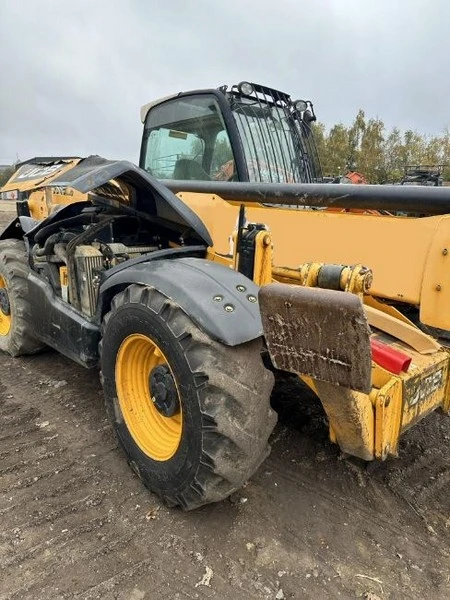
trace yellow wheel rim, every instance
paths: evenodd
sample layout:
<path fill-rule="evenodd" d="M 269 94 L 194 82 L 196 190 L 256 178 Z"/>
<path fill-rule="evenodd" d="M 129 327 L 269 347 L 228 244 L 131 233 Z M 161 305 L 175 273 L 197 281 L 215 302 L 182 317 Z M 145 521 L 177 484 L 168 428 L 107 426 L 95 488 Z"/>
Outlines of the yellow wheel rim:
<path fill-rule="evenodd" d="M 116 386 L 120 408 L 129 432 L 140 449 L 148 456 L 157 461 L 167 461 L 176 453 L 180 443 L 182 434 L 182 414 L 181 410 L 172 417 L 166 417 L 159 411 L 152 400 L 152 395 L 149 384 L 150 374 L 157 365 L 166 365 L 170 368 L 168 362 L 160 348 L 147 336 L 140 334 L 133 334 L 126 338 L 120 346 L 115 367 Z"/>
<path fill-rule="evenodd" d="M 2 305 L 1 300 L 2 294 L 7 300 L 7 287 L 5 279 L 0 275 L 0 336 L 7 336 L 10 332 L 12 320 L 9 309 L 6 313 L 4 307 L 2 310 Z"/>

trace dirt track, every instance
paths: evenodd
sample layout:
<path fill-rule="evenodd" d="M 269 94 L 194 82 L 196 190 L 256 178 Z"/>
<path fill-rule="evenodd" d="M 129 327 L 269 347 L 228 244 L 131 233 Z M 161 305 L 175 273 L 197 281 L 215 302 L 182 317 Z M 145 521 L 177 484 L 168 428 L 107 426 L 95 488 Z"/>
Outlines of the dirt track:
<path fill-rule="evenodd" d="M 292 426 L 278 425 L 272 438 L 272 454 L 243 490 L 227 501 L 190 513 L 164 508 L 130 471 L 105 419 L 101 389 L 96 373 L 89 372 L 52 352 L 16 360 L 0 356 L 0 570 L 0 599 L 36 600 L 61 598 L 134 600 L 167 598 L 266 599 L 299 598 L 442 599 L 450 598 L 450 420 L 437 412 L 426 419 L 403 438 L 399 460 L 373 465 L 342 459 L 337 448 L 329 444 L 322 412 L 314 405 L 304 404 Z"/>

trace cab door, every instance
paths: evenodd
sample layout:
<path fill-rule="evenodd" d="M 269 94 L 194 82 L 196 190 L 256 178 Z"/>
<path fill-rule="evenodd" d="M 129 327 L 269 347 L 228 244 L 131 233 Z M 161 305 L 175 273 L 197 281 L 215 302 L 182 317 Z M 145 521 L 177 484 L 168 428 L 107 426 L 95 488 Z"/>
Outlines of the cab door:
<path fill-rule="evenodd" d="M 179 96 L 151 107 L 145 119 L 140 166 L 155 178 L 174 180 L 233 180 L 238 178 L 235 156 L 229 134 L 218 99 L 212 94 L 193 94 Z"/>

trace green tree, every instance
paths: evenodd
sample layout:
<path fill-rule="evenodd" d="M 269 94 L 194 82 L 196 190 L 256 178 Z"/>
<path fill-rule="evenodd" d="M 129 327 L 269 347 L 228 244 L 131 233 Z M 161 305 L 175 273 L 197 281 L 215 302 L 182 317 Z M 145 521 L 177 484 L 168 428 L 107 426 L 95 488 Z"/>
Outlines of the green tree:
<path fill-rule="evenodd" d="M 233 160 L 233 153 L 229 142 L 228 137 L 220 138 L 218 137 L 214 147 L 211 168 L 211 174 L 213 175 L 220 167 L 224 165 L 229 161 Z"/>
<path fill-rule="evenodd" d="M 442 164 L 444 164 L 443 175 L 444 180 L 450 181 L 450 130 L 447 128 L 444 132 L 441 138 L 442 150 Z"/>
<path fill-rule="evenodd" d="M 401 167 L 405 168 L 408 165 L 420 165 L 423 161 L 425 150 L 425 145 L 423 136 L 411 130 L 407 130 L 404 134 L 400 153 Z"/>
<path fill-rule="evenodd" d="M 437 136 L 433 136 L 425 140 L 425 144 L 423 160 L 424 164 L 432 165 L 443 164 L 443 149 L 444 149 L 442 137 Z"/>
<path fill-rule="evenodd" d="M 392 183 L 400 180 L 403 174 L 403 169 L 401 165 L 402 134 L 398 128 L 393 128 L 385 140 L 384 146 L 383 159 L 384 182 L 388 182 Z"/>
<path fill-rule="evenodd" d="M 323 161 L 326 160 L 326 146 L 327 142 L 325 125 L 317 121 L 312 123 L 312 130 L 315 142 L 317 149 L 318 155 L 322 165 L 322 169 L 324 169 Z"/>
<path fill-rule="evenodd" d="M 361 143 L 358 161 L 356 170 L 364 174 L 367 180 L 373 183 L 382 183 L 386 178 L 386 174 L 383 167 L 384 159 L 384 123 L 378 119 L 370 119 L 367 123 L 361 137 Z"/>
<path fill-rule="evenodd" d="M 370 183 L 398 182 L 404 174 L 406 165 L 444 165 L 443 174 L 444 180 L 450 181 L 450 129 L 445 130 L 441 135 L 427 136 L 411 130 L 402 132 L 396 127 L 387 133 L 383 121 L 378 118 L 367 119 L 363 110 L 360 109 L 351 125 L 347 127 L 340 122 L 328 130 L 323 123 L 315 123 L 313 128 L 319 156 L 322 164 L 324 175 L 341 175 L 350 170 L 360 171 Z"/>
<path fill-rule="evenodd" d="M 333 176 L 341 174 L 347 170 L 346 165 L 347 159 L 349 152 L 349 137 L 347 128 L 341 123 L 340 123 L 331 128 L 326 140 L 326 151 L 322 160 L 322 166 L 325 175 Z"/>
<path fill-rule="evenodd" d="M 360 109 L 352 125 L 348 130 L 349 142 L 349 151 L 346 162 L 346 169 L 353 171 L 357 170 L 357 166 L 360 159 L 361 147 L 362 140 L 366 130 L 365 112 L 361 109 Z"/>

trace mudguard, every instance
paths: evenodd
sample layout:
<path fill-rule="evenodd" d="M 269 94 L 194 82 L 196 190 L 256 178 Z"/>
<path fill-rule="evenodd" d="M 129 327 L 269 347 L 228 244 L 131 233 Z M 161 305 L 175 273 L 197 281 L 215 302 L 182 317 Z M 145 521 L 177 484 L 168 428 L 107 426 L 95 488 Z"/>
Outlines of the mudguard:
<path fill-rule="evenodd" d="M 15 239 L 23 239 L 23 231 L 20 224 L 19 218 L 16 217 L 12 219 L 0 233 L 0 240 Z"/>
<path fill-rule="evenodd" d="M 370 334 L 370 329 L 361 299 L 357 295 L 340 291 L 275 283 L 262 287 L 259 295 L 264 333 L 269 353 L 274 366 L 281 370 L 304 374 L 315 379 L 368 394 L 372 387 L 371 378 L 372 368 Z"/>
<path fill-rule="evenodd" d="M 31 217 L 21 215 L 12 219 L 8 224 L 0 233 L 0 240 L 13 239 L 22 239 L 29 234 L 38 230 L 48 223 L 49 219 L 41 221 L 35 219 Z"/>
<path fill-rule="evenodd" d="M 263 331 L 258 300 L 258 287 L 250 280 L 238 272 L 219 264 L 199 258 L 183 258 L 179 259 L 151 261 L 134 265 L 117 271 L 111 270 L 100 288 L 100 303 L 105 313 L 113 296 L 128 285 L 137 284 L 147 285 L 156 288 L 179 305 L 200 328 L 213 338 L 229 346 L 238 345 L 260 337 Z"/>

